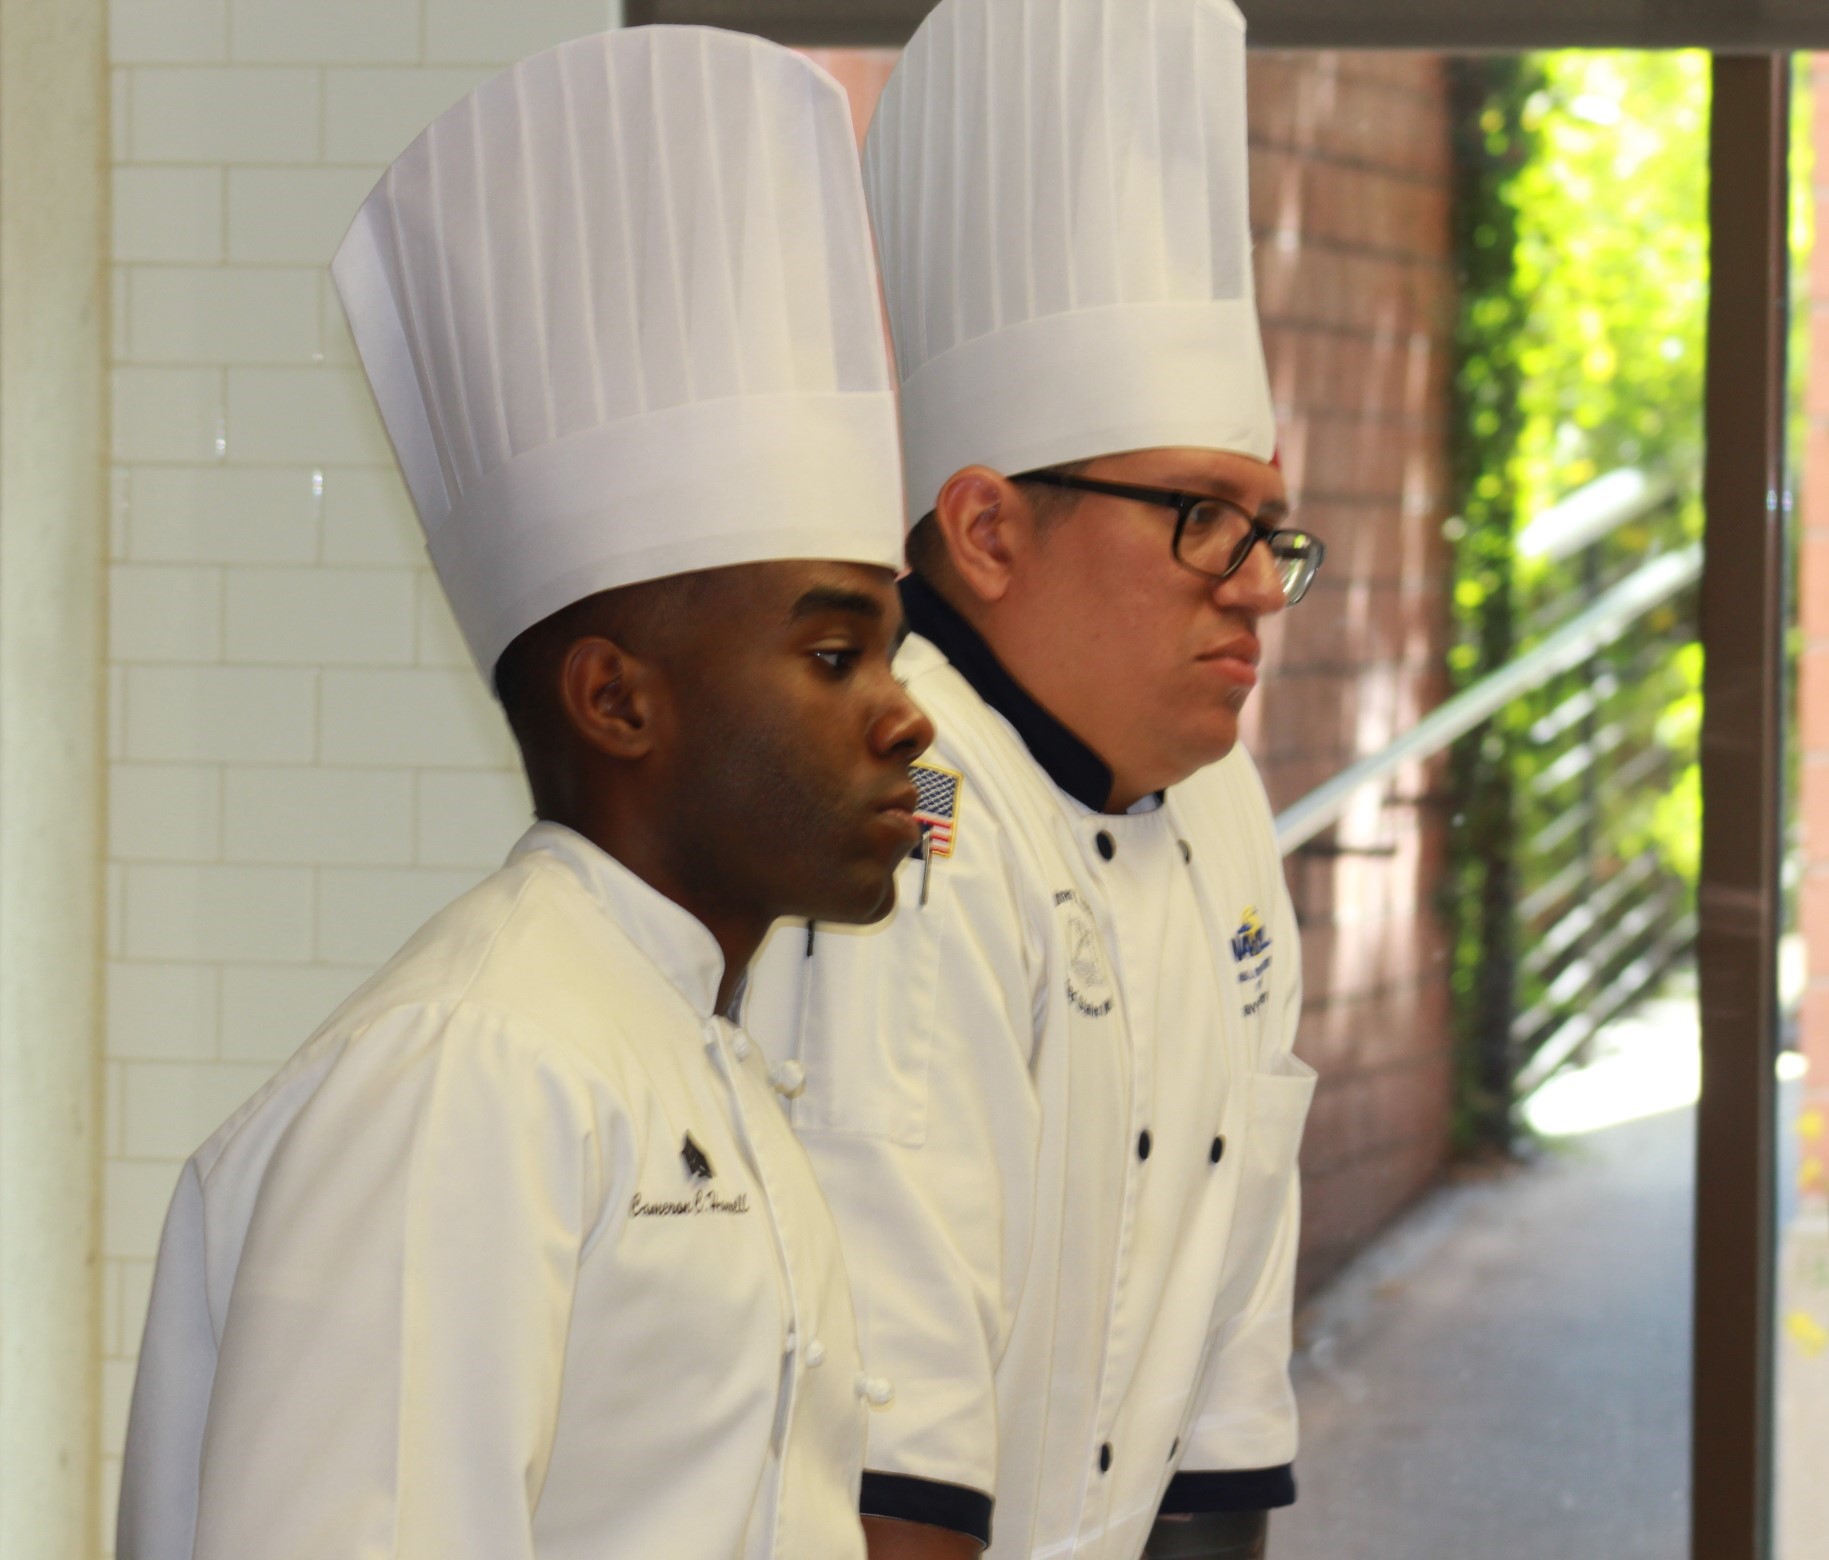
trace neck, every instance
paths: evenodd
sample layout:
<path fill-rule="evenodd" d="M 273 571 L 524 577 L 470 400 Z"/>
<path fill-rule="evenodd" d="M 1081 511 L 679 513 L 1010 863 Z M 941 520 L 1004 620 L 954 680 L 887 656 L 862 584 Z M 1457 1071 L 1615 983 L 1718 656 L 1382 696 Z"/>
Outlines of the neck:
<path fill-rule="evenodd" d="M 1023 647 L 1002 631 L 997 616 L 954 580 L 916 575 L 903 582 L 904 605 L 911 627 L 936 645 L 979 695 L 1010 722 L 1033 756 L 1058 787 L 1087 807 L 1106 812 L 1121 812 L 1164 785 L 1124 771 L 1072 729 L 1061 716 L 1035 695 L 1022 677 Z"/>

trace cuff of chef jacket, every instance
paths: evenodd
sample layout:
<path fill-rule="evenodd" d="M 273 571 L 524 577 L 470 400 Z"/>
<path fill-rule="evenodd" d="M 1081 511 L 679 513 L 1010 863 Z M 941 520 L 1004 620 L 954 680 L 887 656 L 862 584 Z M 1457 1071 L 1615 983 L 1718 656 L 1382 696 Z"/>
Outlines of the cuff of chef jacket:
<path fill-rule="evenodd" d="M 964 1533 L 988 1548 L 990 1543 L 993 1498 L 969 1487 L 910 1476 L 867 1471 L 863 1472 L 859 1507 L 862 1515 L 910 1522 Z"/>
<path fill-rule="evenodd" d="M 1174 1475 L 1160 1505 L 1160 1513 L 1170 1515 L 1257 1511 L 1292 1505 L 1297 1497 L 1292 1465 L 1264 1469 L 1182 1472 Z"/>

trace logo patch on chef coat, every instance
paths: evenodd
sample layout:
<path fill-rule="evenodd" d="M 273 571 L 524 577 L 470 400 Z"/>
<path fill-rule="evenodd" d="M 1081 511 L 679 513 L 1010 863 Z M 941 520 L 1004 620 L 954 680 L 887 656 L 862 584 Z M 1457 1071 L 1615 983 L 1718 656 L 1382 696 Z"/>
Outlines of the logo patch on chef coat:
<path fill-rule="evenodd" d="M 909 773 L 917 791 L 916 820 L 924 830 L 924 840 L 910 853 L 914 859 L 951 857 L 956 836 L 958 806 L 963 784 L 963 777 L 956 772 L 928 763 L 910 764 Z"/>
<path fill-rule="evenodd" d="M 1263 1012 L 1268 1006 L 1267 976 L 1272 962 L 1270 952 L 1272 941 L 1255 906 L 1244 909 L 1239 927 L 1231 939 L 1231 950 L 1237 966 L 1237 979 L 1240 986 L 1249 988 L 1243 1007 L 1243 1014 L 1249 1018 Z"/>
<path fill-rule="evenodd" d="M 714 1171 L 709 1158 L 688 1131 L 683 1138 L 681 1151 L 682 1159 L 690 1176 L 696 1179 L 709 1180 L 714 1177 Z"/>
<path fill-rule="evenodd" d="M 1114 1003 L 1113 988 L 1090 908 L 1074 889 L 1056 892 L 1054 899 L 1066 955 L 1065 991 L 1069 999 L 1080 1012 L 1091 1017 L 1102 1017 L 1110 1012 Z"/>

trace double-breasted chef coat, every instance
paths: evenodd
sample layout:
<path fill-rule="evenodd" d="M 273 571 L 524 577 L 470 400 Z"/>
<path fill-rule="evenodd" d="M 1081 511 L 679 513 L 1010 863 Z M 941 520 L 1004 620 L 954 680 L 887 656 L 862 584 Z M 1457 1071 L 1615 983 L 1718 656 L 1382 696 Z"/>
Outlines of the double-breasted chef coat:
<path fill-rule="evenodd" d="M 123 1560 L 524 1560 L 858 1560 L 864 1552 L 856 1505 L 867 1398 L 888 1388 L 861 1375 L 853 1317 L 832 1223 L 757 1047 L 713 1009 L 723 961 L 707 929 L 577 834 L 540 823 L 496 874 L 436 917 L 185 1165 L 163 1236 L 128 1433 L 118 1551 Z"/>
<path fill-rule="evenodd" d="M 753 976 L 748 1019 L 759 1040 L 803 1061 L 811 1081 L 792 1112 L 842 1230 L 866 1355 L 896 1384 L 894 1403 L 869 1420 L 863 1510 L 977 1534 L 996 1556 L 1137 1560 L 1158 1511 L 1256 1510 L 1292 1501 L 1296 1421 L 1288 1371 L 1299 1196 L 1295 1161 L 1315 1074 L 1290 1051 L 1300 1005 L 1298 939 L 1261 782 L 1241 749 L 1130 815 L 1097 812 L 1111 781 L 1104 764 L 1020 690 L 965 622 L 917 577 L 904 584 L 911 636 L 897 666 L 940 733 L 918 772 L 946 854 L 903 866 L 894 918 L 876 929 L 778 930 Z"/>

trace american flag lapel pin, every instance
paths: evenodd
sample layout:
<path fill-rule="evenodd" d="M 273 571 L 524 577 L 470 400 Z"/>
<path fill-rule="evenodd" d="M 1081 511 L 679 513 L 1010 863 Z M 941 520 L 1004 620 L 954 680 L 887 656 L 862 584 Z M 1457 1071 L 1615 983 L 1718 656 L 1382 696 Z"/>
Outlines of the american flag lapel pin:
<path fill-rule="evenodd" d="M 917 790 L 916 820 L 922 831 L 921 839 L 913 853 L 923 863 L 920 902 L 924 907 L 928 902 L 933 860 L 951 856 L 956 841 L 958 806 L 963 783 L 961 774 L 932 764 L 918 763 L 910 766 L 910 776 Z"/>

